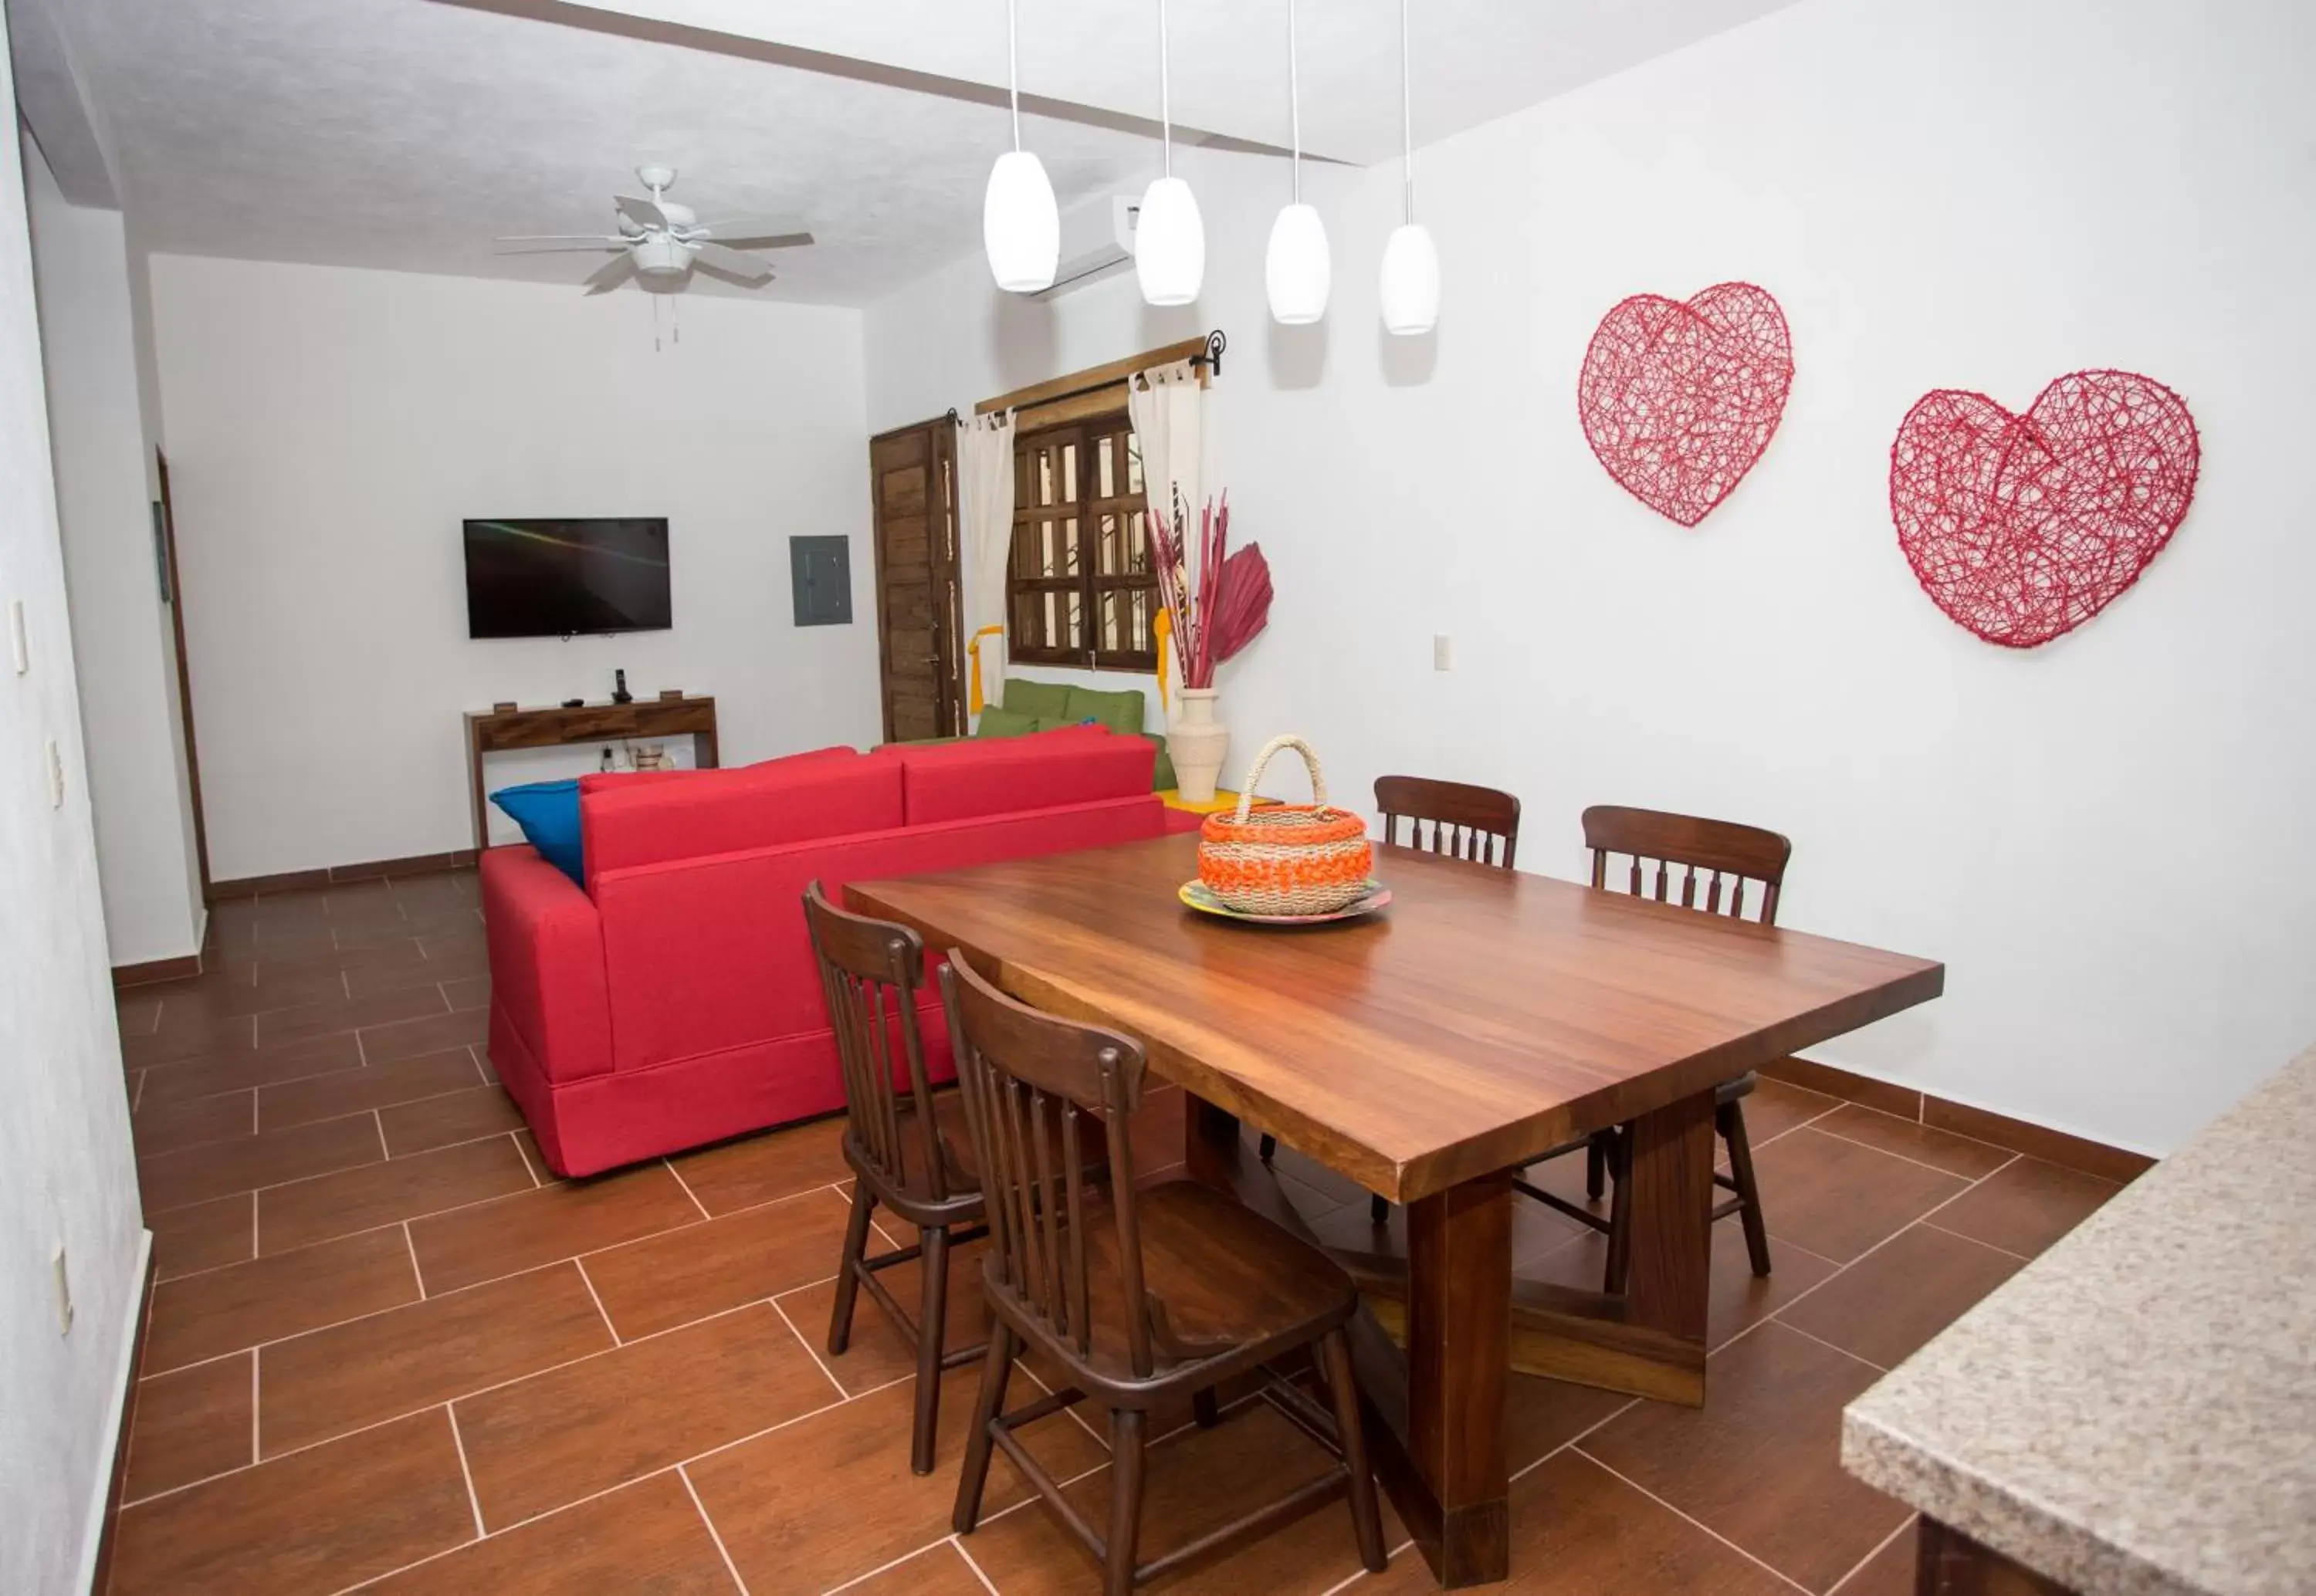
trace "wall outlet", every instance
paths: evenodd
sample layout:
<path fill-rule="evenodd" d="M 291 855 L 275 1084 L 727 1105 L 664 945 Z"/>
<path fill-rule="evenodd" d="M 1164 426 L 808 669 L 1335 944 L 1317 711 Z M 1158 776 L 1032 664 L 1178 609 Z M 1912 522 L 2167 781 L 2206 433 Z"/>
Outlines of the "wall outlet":
<path fill-rule="evenodd" d="M 47 771 L 49 796 L 52 808 L 61 808 L 64 801 L 65 790 L 65 773 L 58 744 L 52 737 L 46 743 Z"/>
<path fill-rule="evenodd" d="M 54 1252 L 52 1264 L 59 1334 L 69 1334 L 75 1314 L 68 1272 L 68 1261 L 65 1246 L 59 1242 Z"/>
<path fill-rule="evenodd" d="M 1452 637 L 1448 634 L 1435 634 L 1433 641 L 1433 659 L 1435 671 L 1449 671 L 1453 665 L 1453 651 Z"/>
<path fill-rule="evenodd" d="M 15 673 L 21 676 L 28 673 L 31 667 L 29 636 L 22 602 L 20 598 L 10 601 L 8 626 Z"/>

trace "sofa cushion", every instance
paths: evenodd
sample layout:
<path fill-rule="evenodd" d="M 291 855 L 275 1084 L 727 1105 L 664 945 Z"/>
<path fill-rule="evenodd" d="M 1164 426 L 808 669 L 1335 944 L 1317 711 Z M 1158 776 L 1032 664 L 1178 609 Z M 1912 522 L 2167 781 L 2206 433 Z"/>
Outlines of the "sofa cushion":
<path fill-rule="evenodd" d="M 972 735 L 978 738 L 1018 736 L 1046 729 L 1041 716 L 992 705 L 983 710 Z"/>
<path fill-rule="evenodd" d="M 1143 737 L 1117 737 L 1099 727 L 1074 726 L 1021 736 L 978 739 L 949 746 L 897 749 L 904 768 L 906 824 L 917 826 L 1149 794 L 1154 758 L 1154 746 Z"/>
<path fill-rule="evenodd" d="M 603 871 L 735 852 L 903 825 L 903 767 L 895 753 L 860 756 L 847 749 L 841 758 L 823 753 L 724 771 L 693 772 L 686 780 L 610 787 L 583 794 L 581 806 L 589 891 Z"/>
<path fill-rule="evenodd" d="M 1074 686 L 1069 687 L 1062 714 L 1071 721 L 1092 720 L 1122 735 L 1140 734 L 1144 730 L 1145 697 L 1138 688 L 1102 692 Z"/>
<path fill-rule="evenodd" d="M 490 800 L 518 824 L 527 840 L 539 854 L 577 883 L 584 882 L 579 783 L 575 778 L 512 785 L 490 794 Z"/>
<path fill-rule="evenodd" d="M 1034 717 L 1061 717 L 1066 714 L 1070 688 L 1064 684 L 1046 683 L 1016 677 L 1005 681 L 1002 707 L 1010 713 Z"/>

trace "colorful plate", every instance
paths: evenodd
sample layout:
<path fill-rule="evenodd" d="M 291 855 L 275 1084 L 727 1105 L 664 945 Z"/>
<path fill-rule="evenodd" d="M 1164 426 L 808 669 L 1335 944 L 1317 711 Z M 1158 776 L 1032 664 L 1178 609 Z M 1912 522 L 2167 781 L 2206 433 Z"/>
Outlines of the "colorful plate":
<path fill-rule="evenodd" d="M 1392 894 L 1377 879 L 1369 877 L 1363 896 L 1341 909 L 1331 913 L 1310 915 L 1267 915 L 1244 912 L 1227 906 L 1198 880 L 1183 882 L 1177 894 L 1182 903 L 1201 912 L 1243 922 L 1269 925 L 1316 925 L 1357 918 L 1376 911 L 1391 902 Z"/>

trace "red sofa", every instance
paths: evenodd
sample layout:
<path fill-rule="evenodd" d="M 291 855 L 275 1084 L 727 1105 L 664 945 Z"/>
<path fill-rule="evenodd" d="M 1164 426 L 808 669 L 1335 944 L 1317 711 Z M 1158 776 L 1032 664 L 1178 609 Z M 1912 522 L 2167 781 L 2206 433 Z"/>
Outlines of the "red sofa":
<path fill-rule="evenodd" d="M 857 752 L 837 748 L 728 771 L 584 778 L 581 796 L 585 889 L 525 845 L 487 849 L 479 868 L 493 982 L 489 1056 L 556 1173 L 577 1176 L 834 1110 L 843 1105 L 840 1068 L 799 902 L 806 884 L 817 877 L 833 895 L 846 882 L 1140 840 L 1197 823 L 1151 794 L 1153 744 L 1088 726 L 1020 737 Z M 953 1073 L 934 986 L 923 995 L 927 1056 L 940 1079 Z"/>

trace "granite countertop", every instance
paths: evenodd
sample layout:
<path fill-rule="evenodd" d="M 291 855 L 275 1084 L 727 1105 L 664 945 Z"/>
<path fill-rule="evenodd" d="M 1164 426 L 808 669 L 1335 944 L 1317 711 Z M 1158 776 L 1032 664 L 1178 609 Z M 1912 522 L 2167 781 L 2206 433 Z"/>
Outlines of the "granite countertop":
<path fill-rule="evenodd" d="M 1842 1459 L 1850 1473 L 2047 1577 L 2083 1592 L 2216 1596 L 2316 1592 L 2316 1048 L 2311 1048 L 1851 1404 L 1844 1414 Z"/>

